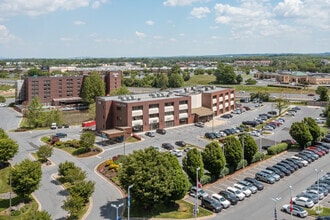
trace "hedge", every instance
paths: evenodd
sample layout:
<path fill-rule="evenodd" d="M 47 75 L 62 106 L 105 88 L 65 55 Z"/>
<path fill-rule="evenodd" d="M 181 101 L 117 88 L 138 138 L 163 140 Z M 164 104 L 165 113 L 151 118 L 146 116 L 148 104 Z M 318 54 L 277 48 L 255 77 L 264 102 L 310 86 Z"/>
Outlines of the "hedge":
<path fill-rule="evenodd" d="M 253 163 L 261 161 L 265 158 L 265 154 L 262 152 L 258 152 L 253 156 L 252 163 Z"/>
<path fill-rule="evenodd" d="M 288 146 L 288 144 L 286 143 L 281 143 L 270 147 L 267 149 L 267 153 L 270 155 L 275 155 L 284 151 L 287 150 Z"/>

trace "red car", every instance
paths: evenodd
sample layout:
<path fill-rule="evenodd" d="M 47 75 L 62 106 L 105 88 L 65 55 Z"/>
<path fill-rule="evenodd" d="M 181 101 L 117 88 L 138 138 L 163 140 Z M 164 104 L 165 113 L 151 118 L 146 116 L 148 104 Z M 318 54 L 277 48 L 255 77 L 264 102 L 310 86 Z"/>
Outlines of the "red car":
<path fill-rule="evenodd" d="M 321 149 L 314 146 L 311 146 L 306 149 L 311 149 L 318 152 L 322 153 L 322 156 L 326 154 L 326 152 Z"/>
<path fill-rule="evenodd" d="M 307 148 L 306 150 L 310 151 L 318 155 L 320 156 L 318 157 L 322 157 L 324 154 L 320 152 L 315 149 Z"/>

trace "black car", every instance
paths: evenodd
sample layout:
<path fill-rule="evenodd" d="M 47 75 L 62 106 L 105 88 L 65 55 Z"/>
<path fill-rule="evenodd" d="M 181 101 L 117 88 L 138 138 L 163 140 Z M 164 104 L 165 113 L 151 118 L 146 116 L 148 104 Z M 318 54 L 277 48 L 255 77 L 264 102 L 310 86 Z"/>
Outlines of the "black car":
<path fill-rule="evenodd" d="M 285 159 L 280 162 L 282 162 L 287 164 L 292 167 L 296 170 L 300 169 L 299 168 L 299 166 L 292 162 L 286 159 Z"/>
<path fill-rule="evenodd" d="M 233 117 L 231 114 L 225 114 L 220 116 L 222 117 L 220 118 L 224 118 L 229 119 Z"/>
<path fill-rule="evenodd" d="M 266 169 L 272 171 L 277 174 L 282 178 L 285 176 L 285 173 L 278 169 L 274 167 L 270 166 L 271 167 L 267 167 Z"/>
<path fill-rule="evenodd" d="M 285 163 L 281 162 L 280 162 L 278 163 L 277 164 L 277 165 L 282 166 L 289 170 L 291 173 L 295 172 L 295 169 L 289 165 Z"/>
<path fill-rule="evenodd" d="M 310 155 L 299 152 L 299 153 L 294 156 L 301 157 L 303 159 L 308 161 L 309 163 L 315 161 L 314 157 L 313 157 Z"/>
<path fill-rule="evenodd" d="M 157 130 L 156 128 L 156 133 L 163 134 L 163 135 L 166 134 L 166 130 L 162 128 L 158 128 Z"/>
<path fill-rule="evenodd" d="M 291 162 L 295 164 L 300 168 L 304 167 L 304 164 L 301 162 L 292 158 L 287 158 L 286 160 Z"/>
<path fill-rule="evenodd" d="M 204 208 L 208 209 L 216 213 L 220 212 L 223 208 L 221 204 L 219 203 L 221 202 L 216 201 L 216 200 L 209 197 L 204 197 L 206 198 L 202 198 L 201 202 L 201 206 Z"/>
<path fill-rule="evenodd" d="M 266 150 L 270 147 L 272 146 L 269 145 L 265 145 L 261 147 L 263 148 L 261 149 Z"/>
<path fill-rule="evenodd" d="M 249 182 L 253 184 L 255 186 L 256 186 L 259 191 L 262 190 L 263 190 L 264 186 L 262 183 L 254 178 L 249 177 L 245 177 L 247 178 L 244 178 L 244 180 Z"/>
<path fill-rule="evenodd" d="M 212 132 L 206 132 L 205 135 L 206 138 L 211 139 L 215 139 L 216 137 L 214 133 Z"/>
<path fill-rule="evenodd" d="M 163 143 L 162 146 L 163 148 L 169 150 L 173 150 L 174 148 L 174 146 L 172 144 L 168 143 Z"/>
<path fill-rule="evenodd" d="M 55 136 L 57 136 L 59 138 L 63 138 L 67 137 L 67 134 L 65 133 L 56 133 Z"/>
<path fill-rule="evenodd" d="M 238 198 L 237 200 L 236 195 L 230 192 L 226 191 L 220 191 L 219 194 L 220 195 L 224 197 L 226 199 L 232 204 L 230 205 L 236 205 L 238 201 Z"/>
<path fill-rule="evenodd" d="M 330 220 L 330 216 L 319 216 L 315 219 L 318 220 Z"/>
<path fill-rule="evenodd" d="M 283 166 L 276 164 L 272 166 L 275 167 L 277 169 L 278 169 L 283 172 L 286 176 L 290 176 L 291 175 L 291 171 L 287 169 Z"/>
<path fill-rule="evenodd" d="M 182 147 L 186 146 L 186 142 L 184 141 L 177 141 L 174 143 L 178 146 Z"/>
<path fill-rule="evenodd" d="M 69 124 L 64 124 L 64 126 L 63 124 L 64 128 L 69 128 Z"/>

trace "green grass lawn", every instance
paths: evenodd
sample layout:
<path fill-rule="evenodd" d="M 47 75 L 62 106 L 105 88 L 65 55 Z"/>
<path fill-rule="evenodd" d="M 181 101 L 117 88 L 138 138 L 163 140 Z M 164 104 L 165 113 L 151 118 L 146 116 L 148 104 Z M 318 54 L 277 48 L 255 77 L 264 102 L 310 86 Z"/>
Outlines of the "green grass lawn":
<path fill-rule="evenodd" d="M 324 207 L 320 206 L 320 216 L 330 216 L 330 208 L 326 207 Z M 319 206 L 314 206 L 314 207 L 310 209 L 306 209 L 308 213 L 309 216 L 312 216 L 317 217 L 318 215 L 317 216 L 316 212 L 318 209 L 317 207 Z"/>
<path fill-rule="evenodd" d="M 134 203 L 132 203 L 131 208 L 131 214 L 129 214 L 133 217 L 154 218 L 159 218 L 178 219 L 182 219 L 193 218 L 193 204 L 187 202 L 183 200 L 179 200 L 174 203 L 176 204 L 168 205 L 170 204 L 164 205 L 160 205 L 152 209 L 152 211 L 144 210 L 139 206 L 139 207 L 134 206 Z M 203 217 L 212 215 L 212 212 L 209 211 L 200 207 L 199 206 L 199 210 L 198 217 Z M 127 215 L 127 213 L 124 214 Z"/>

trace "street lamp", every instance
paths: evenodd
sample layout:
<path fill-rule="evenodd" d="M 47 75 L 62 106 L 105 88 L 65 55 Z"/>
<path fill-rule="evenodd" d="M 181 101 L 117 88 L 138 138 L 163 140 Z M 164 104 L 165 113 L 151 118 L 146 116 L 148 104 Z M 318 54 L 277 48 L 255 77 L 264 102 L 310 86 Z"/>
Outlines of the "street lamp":
<path fill-rule="evenodd" d="M 290 195 L 290 210 L 291 220 L 293 220 L 293 209 L 292 211 L 293 207 L 292 194 L 292 192 L 291 194 L 292 188 L 291 184 L 289 187 Z"/>
<path fill-rule="evenodd" d="M 274 206 L 274 220 L 277 220 L 277 202 L 282 199 L 279 197 L 275 197 L 277 198 L 270 198 L 273 200 L 275 208 Z"/>
<path fill-rule="evenodd" d="M 319 173 L 320 173 L 324 170 L 320 170 L 316 169 L 314 171 L 316 172 L 317 176 L 318 191 L 318 194 L 320 190 L 319 187 Z M 317 196 L 317 203 L 318 207 L 317 212 L 318 216 L 320 213 L 319 207 L 320 209 L 319 200 L 319 196 Z"/>
<path fill-rule="evenodd" d="M 122 203 L 118 205 L 112 204 L 110 205 L 115 208 L 116 208 L 116 220 L 119 220 L 120 219 L 118 215 L 118 209 L 124 205 L 123 203 Z"/>
<path fill-rule="evenodd" d="M 243 162 L 242 160 L 243 166 L 243 170 L 245 167 L 244 163 L 245 165 L 244 160 L 244 147 L 245 149 L 244 142 L 244 135 L 246 134 L 242 134 L 241 136 L 242 140 L 242 150 L 243 148 L 242 152 L 242 156 Z"/>
<path fill-rule="evenodd" d="M 195 199 L 195 203 L 194 216 L 195 220 L 197 219 L 197 211 L 198 207 L 197 209 L 198 197 L 198 188 L 199 190 L 198 183 L 198 173 L 200 169 L 200 167 L 197 167 L 196 172 L 196 190 Z"/>
<path fill-rule="evenodd" d="M 130 219 L 130 190 L 133 186 L 135 184 L 133 184 L 129 186 L 128 189 L 127 206 L 128 208 L 128 220 Z"/>
<path fill-rule="evenodd" d="M 212 133 L 214 133 L 214 111 L 212 114 Z"/>

